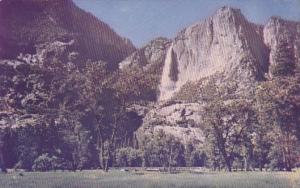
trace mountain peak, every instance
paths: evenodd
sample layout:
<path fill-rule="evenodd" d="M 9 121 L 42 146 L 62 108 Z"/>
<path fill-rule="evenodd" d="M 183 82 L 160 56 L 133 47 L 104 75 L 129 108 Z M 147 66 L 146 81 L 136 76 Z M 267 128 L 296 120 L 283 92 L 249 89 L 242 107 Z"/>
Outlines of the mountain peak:
<path fill-rule="evenodd" d="M 240 9 L 233 8 L 228 6 L 223 6 L 215 12 L 215 14 L 211 17 L 214 19 L 222 20 L 222 22 L 229 22 L 242 21 L 246 20 L 246 19 L 242 13 Z"/>
<path fill-rule="evenodd" d="M 220 8 L 217 10 L 217 13 L 226 14 L 237 14 L 235 13 L 241 14 L 241 10 L 239 9 L 228 6 L 224 6 Z"/>

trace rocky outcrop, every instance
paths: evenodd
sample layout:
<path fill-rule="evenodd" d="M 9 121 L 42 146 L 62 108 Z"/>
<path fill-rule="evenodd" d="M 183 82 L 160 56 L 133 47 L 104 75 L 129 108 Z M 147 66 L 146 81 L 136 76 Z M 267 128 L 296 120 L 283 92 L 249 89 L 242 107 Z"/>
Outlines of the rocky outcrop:
<path fill-rule="evenodd" d="M 76 43 L 77 45 L 72 47 L 70 52 L 79 53 L 82 61 L 83 62 L 90 58 L 93 61 L 103 60 L 110 63 L 113 69 L 118 63 L 133 52 L 135 48 L 129 40 L 121 37 L 112 30 L 109 26 L 90 14 L 80 9 L 70 0 L 45 0 L 41 1 L 35 0 L 4 0 L 0 2 L 0 58 L 16 58 L 20 53 L 27 54 L 35 54 L 41 45 L 47 45 L 56 43 Z"/>
<path fill-rule="evenodd" d="M 168 47 L 170 46 L 171 40 L 170 40 L 166 38 L 158 38 L 151 41 L 143 47 L 139 49 L 132 54 L 124 60 L 119 64 L 119 68 L 121 69 L 132 68 L 130 67 L 136 66 L 140 67 L 145 70 L 151 69 L 151 67 L 156 66 L 162 69 L 157 73 L 161 75 L 163 65 Z"/>
<path fill-rule="evenodd" d="M 299 65 L 300 63 L 300 22 L 287 21 L 282 19 L 278 17 L 272 17 L 265 26 L 263 31 L 264 37 L 264 41 L 270 50 L 269 58 L 270 60 L 270 64 L 273 65 L 280 63 Z"/>
<path fill-rule="evenodd" d="M 83 60 L 79 53 L 76 49 L 78 47 L 78 43 L 77 45 L 74 39 L 72 40 L 67 42 L 63 42 L 59 41 L 49 42 L 42 44 L 36 45 L 36 53 L 34 54 L 26 54 L 20 53 L 17 57 L 16 59 L 25 63 L 32 65 L 37 65 L 41 67 L 46 67 L 53 63 L 60 61 L 67 65 L 67 64 L 80 65 L 80 64 Z"/>
<path fill-rule="evenodd" d="M 204 141 L 204 136 L 203 131 L 201 127 L 201 117 L 203 106 L 196 103 L 186 103 L 174 102 L 172 103 L 166 103 L 158 105 L 153 108 L 148 112 L 143 120 L 143 124 L 136 132 L 138 141 L 142 140 L 142 137 L 146 135 L 150 136 L 161 130 L 162 130 L 166 133 L 174 136 L 184 144 L 192 143 L 196 145 L 202 145 Z"/>

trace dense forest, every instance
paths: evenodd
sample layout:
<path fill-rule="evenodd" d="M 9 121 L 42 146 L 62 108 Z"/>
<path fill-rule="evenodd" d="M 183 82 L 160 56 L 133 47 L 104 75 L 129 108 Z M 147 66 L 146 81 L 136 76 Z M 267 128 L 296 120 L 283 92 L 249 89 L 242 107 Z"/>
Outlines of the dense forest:
<path fill-rule="evenodd" d="M 119 72 L 108 73 L 104 64 L 88 62 L 86 67 L 81 70 L 77 69 L 71 70 L 59 61 L 54 66 L 43 68 L 21 65 L 14 70 L 9 70 L 9 67 L 1 66 L 1 79 L 1 93 L 10 92 L 7 99 L 1 104 L 15 110 L 11 113 L 30 114 L 20 117 L 26 120 L 30 116 L 38 117 L 33 124 L 26 125 L 13 129 L 9 128 L 3 129 L 3 152 L 5 165 L 10 168 L 19 168 L 42 171 L 60 169 L 67 169 L 71 170 L 80 169 L 101 168 L 106 170 L 110 167 L 165 167 L 200 166 L 215 169 L 226 169 L 230 171 L 234 169 L 250 170 L 267 168 L 274 170 L 290 170 L 299 164 L 299 144 L 300 130 L 299 126 L 300 100 L 299 95 L 300 89 L 298 68 L 289 71 L 284 64 L 272 67 L 273 77 L 260 83 L 257 87 L 252 100 L 240 98 L 230 95 L 224 96 L 226 88 L 213 88 L 214 92 L 221 92 L 219 97 L 212 97 L 205 110 L 204 122 L 205 144 L 200 147 L 196 147 L 191 143 L 184 145 L 176 138 L 161 131 L 150 137 L 146 135 L 138 142 L 132 134 L 138 127 L 141 118 L 136 113 L 125 110 L 129 105 L 138 101 L 128 101 L 125 95 L 132 92 L 119 76 Z M 39 94 L 33 98 L 19 98 L 17 97 L 27 92 Z"/>

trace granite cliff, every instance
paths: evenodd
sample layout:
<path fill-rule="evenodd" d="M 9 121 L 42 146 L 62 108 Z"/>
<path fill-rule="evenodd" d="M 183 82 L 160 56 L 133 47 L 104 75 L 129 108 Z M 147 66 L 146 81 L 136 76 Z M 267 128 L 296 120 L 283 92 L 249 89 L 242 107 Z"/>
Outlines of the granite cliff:
<path fill-rule="evenodd" d="M 228 99 L 237 97 L 249 99 L 253 99 L 256 87 L 260 82 L 272 77 L 271 69 L 274 64 L 283 63 L 285 67 L 290 65 L 293 69 L 300 65 L 299 57 L 300 49 L 299 45 L 300 29 L 300 23 L 289 21 L 276 17 L 271 17 L 265 25 L 260 25 L 249 22 L 242 14 L 240 10 L 228 7 L 223 7 L 218 10 L 210 17 L 202 21 L 184 29 L 173 39 L 168 47 L 164 49 L 165 54 L 163 68 L 160 79 L 160 83 L 155 86 L 158 88 L 157 97 L 157 104 L 150 108 L 149 113 L 145 115 L 143 124 L 137 134 L 153 134 L 153 130 L 160 128 L 171 134 L 174 134 L 182 140 L 189 138 L 193 140 L 202 140 L 193 135 L 186 134 L 185 132 L 194 132 L 194 129 L 201 129 L 201 116 L 203 116 L 203 108 L 210 100 L 222 96 Z M 177 122 L 185 122 L 185 127 Z M 127 61 L 128 64 L 132 63 Z"/>

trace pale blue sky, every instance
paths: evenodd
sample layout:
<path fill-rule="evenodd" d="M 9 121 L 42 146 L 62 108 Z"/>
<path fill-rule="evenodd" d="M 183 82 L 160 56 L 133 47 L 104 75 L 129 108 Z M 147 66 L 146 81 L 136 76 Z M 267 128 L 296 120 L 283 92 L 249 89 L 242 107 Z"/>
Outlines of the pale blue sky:
<path fill-rule="evenodd" d="M 144 45 L 152 39 L 160 36 L 172 38 L 181 30 L 185 27 L 202 20 L 211 15 L 220 7 L 226 5 L 241 9 L 243 14 L 252 22 L 265 24 L 271 15 L 280 16 L 287 19 L 296 20 L 300 21 L 300 0 L 73 0 L 78 6 L 91 13 L 108 24 L 120 35 L 129 38 L 138 48 Z"/>

